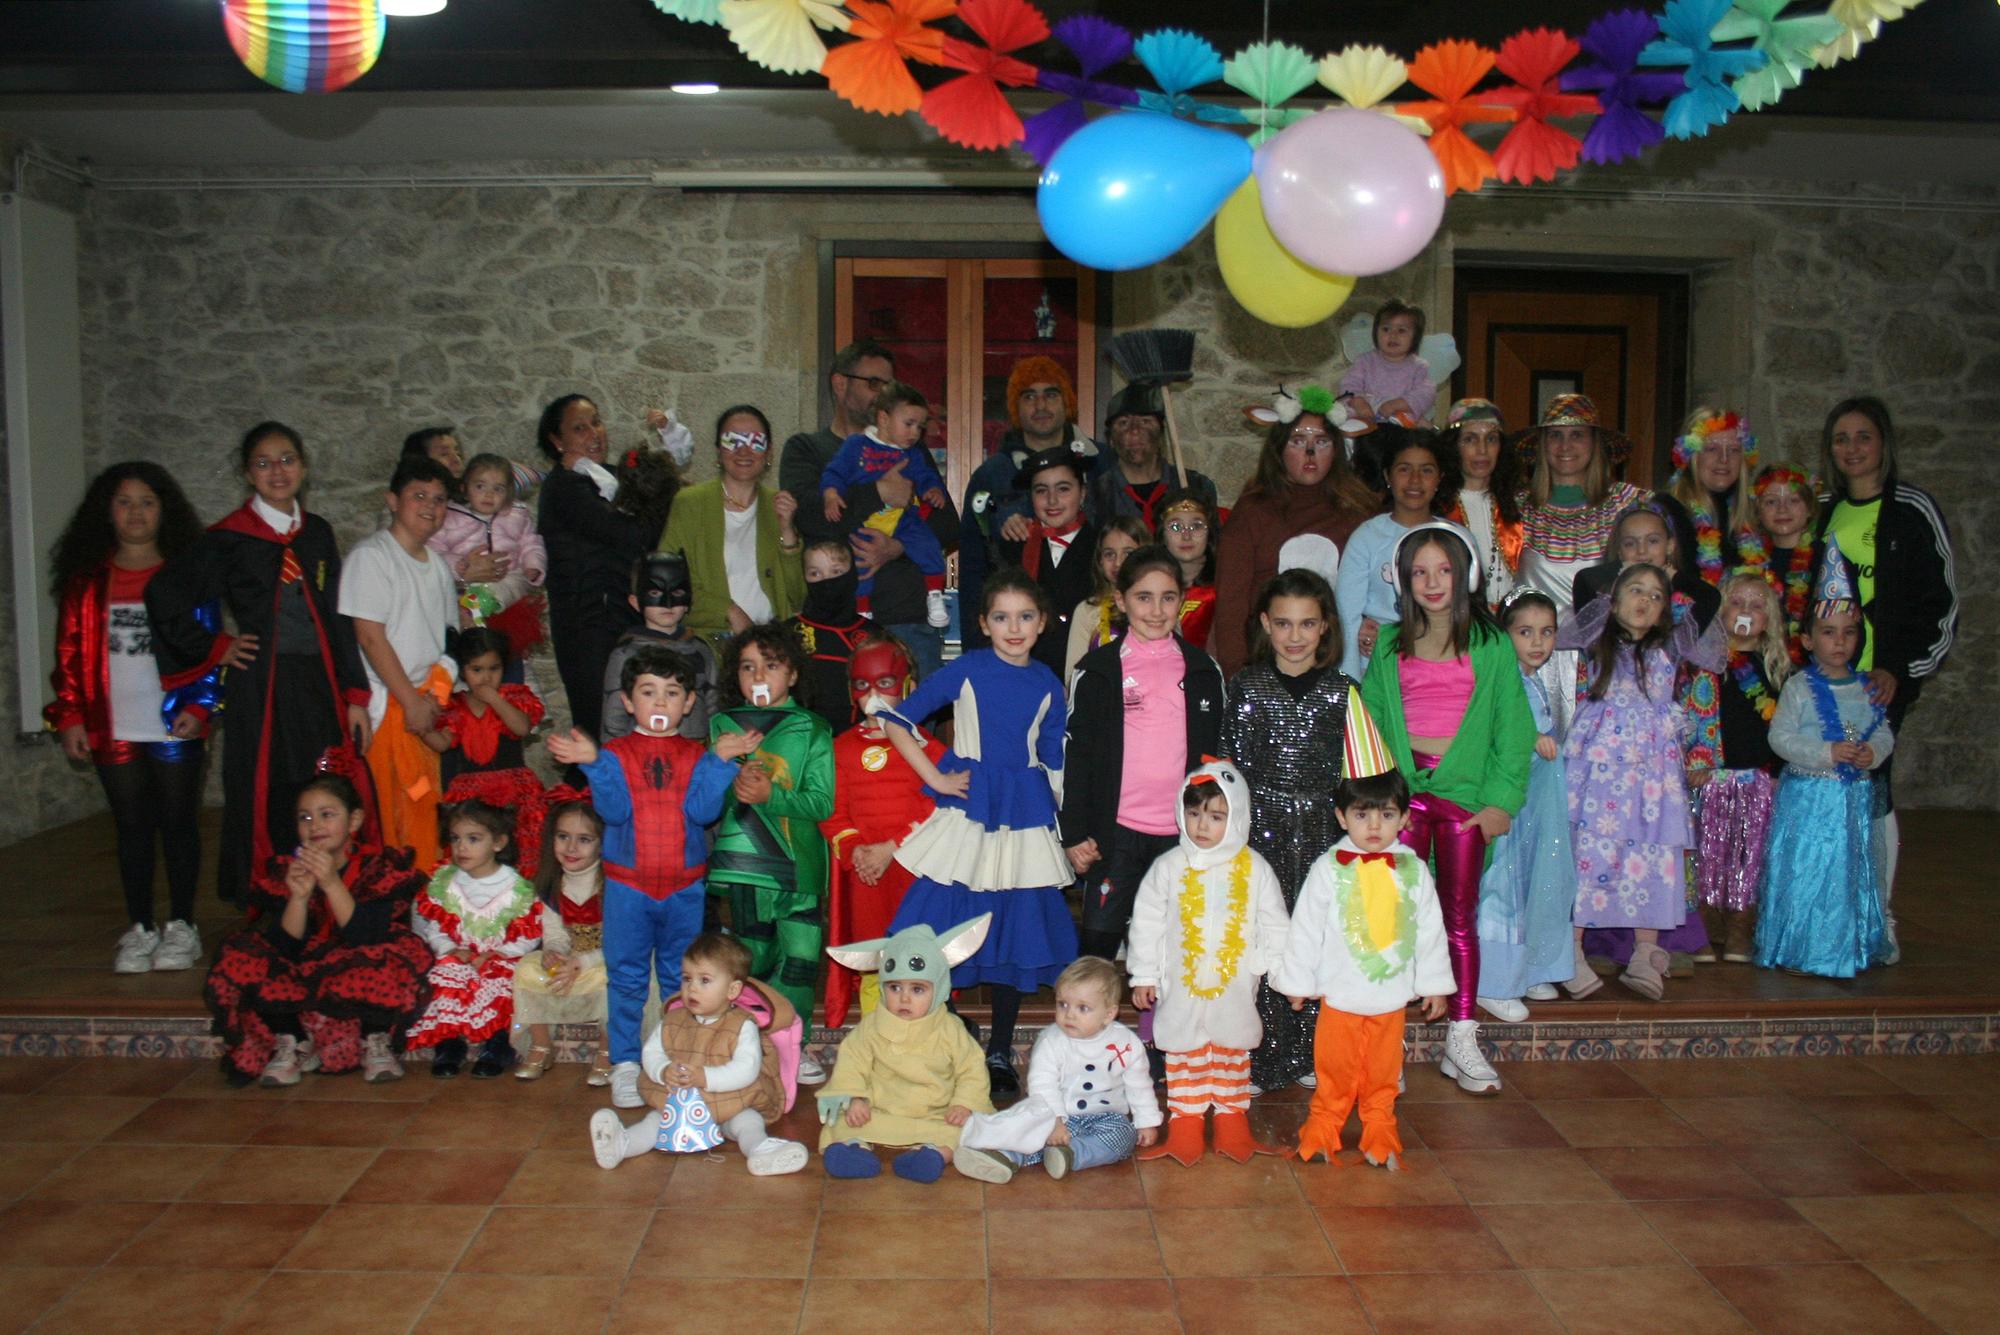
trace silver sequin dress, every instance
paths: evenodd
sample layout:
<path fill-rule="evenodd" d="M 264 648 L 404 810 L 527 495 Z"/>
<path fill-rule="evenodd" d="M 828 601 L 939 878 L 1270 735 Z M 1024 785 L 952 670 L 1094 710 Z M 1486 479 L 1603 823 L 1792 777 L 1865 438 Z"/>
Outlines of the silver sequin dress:
<path fill-rule="evenodd" d="M 1269 862 L 1279 880 L 1288 912 L 1293 908 L 1309 868 L 1342 835 L 1335 812 L 1334 786 L 1342 776 L 1347 695 L 1353 684 L 1335 669 L 1325 669 L 1300 699 L 1294 697 L 1271 665 L 1253 663 L 1229 682 L 1222 750 L 1248 778 L 1252 796 L 1250 846 Z M 1252 1081 L 1267 1090 L 1285 1087 L 1313 1070 L 1313 1038 L 1318 1016 L 1317 1000 L 1295 1013 L 1286 998 L 1261 985 L 1257 1002 L 1264 1027 L 1263 1043 L 1252 1054 Z"/>

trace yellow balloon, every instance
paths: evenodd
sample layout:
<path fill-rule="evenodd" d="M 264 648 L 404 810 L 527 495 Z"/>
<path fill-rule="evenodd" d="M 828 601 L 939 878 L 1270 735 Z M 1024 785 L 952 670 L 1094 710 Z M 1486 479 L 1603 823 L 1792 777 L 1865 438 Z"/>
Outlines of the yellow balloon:
<path fill-rule="evenodd" d="M 1214 244 L 1224 283 L 1238 302 L 1254 317 L 1272 325 L 1291 328 L 1306 327 L 1329 318 L 1346 302 L 1356 279 L 1314 268 L 1295 258 L 1274 236 L 1264 218 L 1257 181 L 1254 176 L 1244 181 L 1219 210 L 1214 227 Z"/>

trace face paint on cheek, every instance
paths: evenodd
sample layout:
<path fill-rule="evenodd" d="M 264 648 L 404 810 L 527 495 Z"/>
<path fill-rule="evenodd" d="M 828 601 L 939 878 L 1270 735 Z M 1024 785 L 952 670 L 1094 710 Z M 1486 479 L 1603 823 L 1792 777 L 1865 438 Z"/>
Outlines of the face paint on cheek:
<path fill-rule="evenodd" d="M 772 692 L 768 684 L 760 682 L 752 685 L 749 698 L 752 705 L 767 706 L 772 703 Z"/>

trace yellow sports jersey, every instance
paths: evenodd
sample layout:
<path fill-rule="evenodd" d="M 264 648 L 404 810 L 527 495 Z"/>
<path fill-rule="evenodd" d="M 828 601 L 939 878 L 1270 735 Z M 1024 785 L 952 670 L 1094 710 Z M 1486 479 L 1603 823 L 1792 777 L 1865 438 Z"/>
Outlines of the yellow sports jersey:
<path fill-rule="evenodd" d="M 1872 605 L 1875 595 L 1876 541 L 1880 504 L 1880 496 L 1860 504 L 1842 500 L 1834 508 L 1828 531 L 1838 541 L 1841 551 L 1854 566 L 1857 574 L 1857 593 L 1864 607 Z M 1855 671 L 1869 671 L 1873 667 L 1874 627 L 1869 619 L 1864 643 Z"/>

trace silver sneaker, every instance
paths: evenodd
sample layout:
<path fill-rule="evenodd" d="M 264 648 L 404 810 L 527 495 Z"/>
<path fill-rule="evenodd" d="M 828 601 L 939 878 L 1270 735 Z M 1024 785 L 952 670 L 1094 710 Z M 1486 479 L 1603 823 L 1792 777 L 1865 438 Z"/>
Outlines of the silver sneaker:
<path fill-rule="evenodd" d="M 278 1035 L 272 1057 L 267 1062 L 258 1082 L 265 1087 L 287 1087 L 297 1085 L 303 1073 L 318 1070 L 320 1059 L 310 1039 L 300 1040 L 290 1035 Z"/>
<path fill-rule="evenodd" d="M 1441 1074 L 1454 1080 L 1468 1093 L 1484 1095 L 1497 1093 L 1501 1087 L 1501 1081 L 1478 1045 L 1478 1022 L 1472 1020 L 1452 1021 L 1448 1029 L 1444 1054 L 1440 1064 Z"/>
<path fill-rule="evenodd" d="M 120 974 L 135 974 L 149 972 L 154 967 L 153 960 L 160 943 L 160 933 L 134 922 L 120 938 L 113 966 L 114 972 Z"/>
<path fill-rule="evenodd" d="M 178 971 L 190 969 L 201 959 L 202 945 L 198 930 L 193 924 L 183 920 L 175 920 L 167 923 L 162 932 L 159 946 L 152 958 L 151 967 L 154 971 Z"/>
<path fill-rule="evenodd" d="M 365 1035 L 362 1068 L 364 1083 L 384 1083 L 399 1080 L 404 1077 L 405 1070 L 393 1050 L 388 1032 L 376 1032 Z"/>

